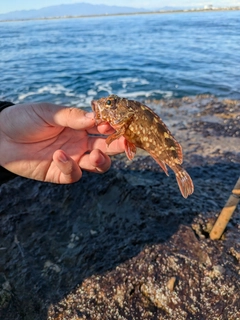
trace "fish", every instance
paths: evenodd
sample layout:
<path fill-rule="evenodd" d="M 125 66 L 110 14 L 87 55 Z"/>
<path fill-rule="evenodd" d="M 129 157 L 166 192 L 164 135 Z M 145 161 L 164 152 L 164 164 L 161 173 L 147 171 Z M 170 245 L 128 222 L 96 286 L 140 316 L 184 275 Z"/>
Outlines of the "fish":
<path fill-rule="evenodd" d="M 137 148 L 141 148 L 148 152 L 151 156 L 159 165 L 168 176 L 168 171 L 167 166 L 171 168 L 175 174 L 179 188 L 183 197 L 186 198 L 194 192 L 194 186 L 191 177 L 181 165 L 183 161 L 182 147 L 173 136 L 167 126 L 162 120 L 152 109 L 138 101 L 128 99 L 112 94 L 112 95 L 95 100 L 91 102 L 92 109 L 95 115 L 96 122 L 99 124 L 101 122 L 108 122 L 116 131 L 105 139 L 108 146 L 115 140 L 123 136 L 125 139 L 125 153 L 129 160 L 133 159 L 136 153 Z"/>

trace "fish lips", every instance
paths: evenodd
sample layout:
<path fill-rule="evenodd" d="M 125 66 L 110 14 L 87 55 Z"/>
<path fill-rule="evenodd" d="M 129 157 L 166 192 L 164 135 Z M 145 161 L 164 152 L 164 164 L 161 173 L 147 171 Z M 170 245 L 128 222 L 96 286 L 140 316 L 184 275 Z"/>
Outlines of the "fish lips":
<path fill-rule="evenodd" d="M 92 100 L 91 103 L 92 111 L 94 112 L 95 122 L 96 120 L 96 125 L 97 125 L 102 122 L 100 115 L 100 112 L 98 102 L 96 100 Z"/>
<path fill-rule="evenodd" d="M 94 113 L 95 111 L 95 114 L 98 109 L 98 105 L 96 100 L 92 100 L 91 102 L 91 106 Z"/>

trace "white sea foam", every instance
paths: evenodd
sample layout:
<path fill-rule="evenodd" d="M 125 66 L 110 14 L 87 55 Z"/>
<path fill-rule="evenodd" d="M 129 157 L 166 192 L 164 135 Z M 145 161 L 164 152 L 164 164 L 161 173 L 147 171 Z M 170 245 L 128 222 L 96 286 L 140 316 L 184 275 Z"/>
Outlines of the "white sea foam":
<path fill-rule="evenodd" d="M 126 88 L 127 87 L 129 83 L 138 83 L 142 85 L 146 85 L 149 84 L 149 80 L 148 82 L 146 79 L 131 77 L 122 78 L 122 77 L 118 79 L 122 84 L 122 88 Z"/>
<path fill-rule="evenodd" d="M 113 93 L 112 90 L 112 83 L 113 85 L 114 81 L 97 81 L 94 83 L 94 87 L 96 87 L 96 91 L 98 92 L 103 91 L 107 91 L 109 95 Z"/>
<path fill-rule="evenodd" d="M 19 102 L 21 102 L 30 96 L 40 96 L 46 94 L 46 93 L 58 96 L 61 94 L 62 94 L 68 97 L 77 97 L 81 99 L 83 99 L 87 96 L 82 94 L 77 94 L 75 93 L 71 90 L 64 87 L 63 85 L 59 84 L 53 84 L 51 85 L 46 85 L 37 89 L 36 91 L 32 91 L 25 93 L 19 94 L 18 99 Z"/>
<path fill-rule="evenodd" d="M 49 93 L 55 95 L 59 95 L 59 94 L 64 92 L 66 95 L 66 93 L 70 94 L 70 92 L 66 92 L 67 90 L 65 87 L 59 84 L 55 84 L 57 85 L 47 85 L 37 89 L 36 91 L 32 91 L 25 93 L 19 95 L 18 99 L 21 101 L 25 99 L 30 96 L 35 95 L 40 95 L 44 93 Z"/>
<path fill-rule="evenodd" d="M 120 90 L 118 93 L 119 96 L 122 96 L 128 98 L 133 98 L 137 99 L 139 97 L 144 97 L 148 98 L 155 95 L 160 95 L 164 97 L 165 98 L 170 98 L 173 96 L 173 92 L 169 91 L 156 90 L 142 91 L 127 92 L 123 90 Z"/>
<path fill-rule="evenodd" d="M 143 97 L 147 97 L 148 98 L 154 95 L 160 95 L 164 97 L 165 98 L 169 98 L 173 96 L 173 92 L 171 91 L 155 90 L 147 90 L 135 91 L 129 92 L 129 88 L 127 89 L 128 85 L 134 83 L 138 85 L 144 86 L 149 84 L 149 82 L 145 79 L 134 77 L 124 77 L 126 78 L 121 77 L 114 81 L 97 81 L 94 83 L 94 87 L 96 92 L 105 91 L 107 96 L 114 93 L 120 96 L 123 96 L 131 98 Z M 117 87 L 116 86 L 121 88 L 123 89 L 114 90 L 113 87 Z M 93 93 L 92 90 L 91 93 Z"/>
<path fill-rule="evenodd" d="M 47 85 L 43 87 L 38 89 L 37 91 L 39 94 L 48 92 L 49 93 L 57 95 L 63 92 L 64 91 L 66 91 L 66 89 L 63 85 L 59 84 L 54 84 L 56 85 Z"/>
<path fill-rule="evenodd" d="M 91 89 L 87 91 L 88 96 L 92 96 L 97 95 L 97 91 Z"/>
<path fill-rule="evenodd" d="M 105 92 L 105 96 L 112 94 L 116 94 L 120 96 L 132 99 L 136 99 L 149 98 L 153 96 L 161 96 L 165 98 L 170 98 L 173 96 L 173 92 L 169 91 L 155 90 L 139 90 L 129 92 L 125 85 L 119 86 L 119 81 L 123 84 L 135 83 L 148 84 L 147 80 L 143 79 L 128 77 L 130 78 L 120 78 L 116 81 L 97 81 L 93 84 L 93 88 L 86 91 L 86 93 L 78 93 L 71 89 L 67 88 L 60 84 L 56 84 L 46 85 L 37 89 L 29 92 L 20 94 L 18 98 L 18 102 L 24 102 L 24 100 L 31 96 L 33 101 L 35 100 L 39 101 L 39 96 L 42 96 L 50 94 L 56 97 L 51 98 L 51 102 L 60 104 L 64 103 L 71 106 L 82 107 L 90 107 L 92 100 L 97 98 L 99 92 Z M 117 90 L 112 89 L 117 86 L 121 88 Z M 66 97 L 65 99 L 62 97 Z"/>
<path fill-rule="evenodd" d="M 19 102 L 26 99 L 28 97 L 32 95 L 35 95 L 37 93 L 35 92 L 29 92 L 25 94 L 20 94 L 18 97 L 17 102 Z"/>

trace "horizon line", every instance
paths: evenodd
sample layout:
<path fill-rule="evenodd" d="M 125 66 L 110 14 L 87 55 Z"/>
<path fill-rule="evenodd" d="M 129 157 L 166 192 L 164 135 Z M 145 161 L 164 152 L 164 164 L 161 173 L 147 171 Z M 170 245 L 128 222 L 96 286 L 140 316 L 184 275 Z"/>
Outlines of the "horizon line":
<path fill-rule="evenodd" d="M 82 15 L 72 16 L 61 16 L 51 17 L 33 18 L 11 19 L 0 20 L 0 22 L 16 22 L 25 21 L 46 20 L 52 20 L 69 19 L 90 18 L 104 17 L 117 16 L 141 15 L 156 14 L 161 14 L 182 13 L 186 13 L 203 12 L 224 11 L 238 11 L 240 10 L 240 6 L 235 6 L 237 7 L 232 7 L 212 8 L 206 9 L 202 8 L 174 10 L 162 10 L 142 12 L 121 13 L 103 14 Z"/>

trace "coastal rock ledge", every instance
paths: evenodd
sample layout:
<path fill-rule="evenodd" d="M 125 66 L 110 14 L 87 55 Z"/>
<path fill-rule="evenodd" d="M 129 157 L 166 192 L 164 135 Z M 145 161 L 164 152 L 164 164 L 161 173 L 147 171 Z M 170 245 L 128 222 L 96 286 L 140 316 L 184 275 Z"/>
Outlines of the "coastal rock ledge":
<path fill-rule="evenodd" d="M 113 158 L 112 168 L 104 175 L 85 173 L 79 182 L 71 185 L 56 185 L 29 180 L 18 177 L 0 186 L 0 319 L 31 320 L 122 319 L 177 320 L 235 320 L 240 319 L 240 210 L 238 206 L 220 241 L 212 241 L 208 235 L 219 213 L 226 202 L 240 174 L 240 101 L 223 100 L 210 96 L 188 97 L 176 100 L 146 101 L 163 119 L 182 146 L 184 153 L 184 166 L 191 176 L 195 186 L 194 194 L 186 200 L 181 196 L 173 172 L 167 177 L 153 160 L 141 150 L 131 163 L 123 154 Z"/>

